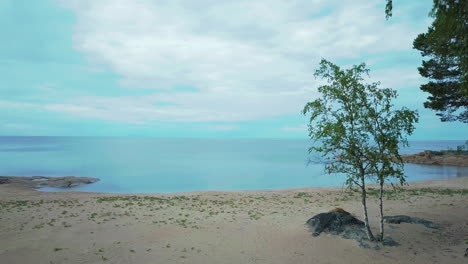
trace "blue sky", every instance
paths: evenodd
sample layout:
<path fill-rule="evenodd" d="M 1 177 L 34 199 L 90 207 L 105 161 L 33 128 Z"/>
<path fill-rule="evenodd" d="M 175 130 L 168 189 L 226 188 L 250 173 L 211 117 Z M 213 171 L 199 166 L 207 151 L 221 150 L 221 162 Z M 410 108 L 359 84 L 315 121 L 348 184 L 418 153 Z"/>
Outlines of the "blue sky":
<path fill-rule="evenodd" d="M 313 78 L 313 72 L 322 57 L 345 67 L 365 61 L 371 70 L 372 81 L 382 81 L 382 86 L 396 88 L 401 96 L 395 104 L 418 110 L 421 118 L 412 140 L 443 139 L 466 139 L 467 124 L 455 123 L 441 123 L 434 113 L 421 107 L 427 95 L 418 86 L 426 81 L 418 75 L 417 69 L 422 59 L 417 51 L 412 49 L 412 41 L 418 33 L 424 32 L 431 21 L 427 14 L 432 4 L 432 0 L 396 1 L 393 19 L 385 20 L 383 0 L 331 1 L 327 0 L 265 1 L 202 1 L 100 0 L 0 0 L 0 17 L 2 41 L 0 45 L 0 135 L 99 136 L 225 137 L 305 138 L 307 133 L 305 128 L 306 120 L 299 112 L 306 102 L 317 98 L 317 88 L 322 82 Z"/>

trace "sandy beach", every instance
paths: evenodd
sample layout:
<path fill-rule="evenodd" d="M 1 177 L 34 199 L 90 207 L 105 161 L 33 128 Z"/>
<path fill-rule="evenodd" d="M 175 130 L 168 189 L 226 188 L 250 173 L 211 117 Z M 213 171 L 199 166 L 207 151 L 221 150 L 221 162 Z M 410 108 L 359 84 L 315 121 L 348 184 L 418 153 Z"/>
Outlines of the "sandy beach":
<path fill-rule="evenodd" d="M 0 263 L 180 263 L 468 263 L 468 258 L 463 256 L 468 240 L 468 177 L 412 183 L 399 191 L 389 193 L 385 203 L 385 215 L 403 214 L 423 218 L 443 226 L 441 230 L 430 229 L 418 224 L 386 224 L 386 233 L 401 245 L 394 247 L 383 246 L 380 250 L 360 248 L 357 242 L 322 233 L 319 237 L 313 237 L 305 223 L 313 215 L 338 207 L 343 208 L 362 220 L 362 210 L 358 193 L 341 188 L 308 188 L 288 190 L 232 192 L 200 192 L 169 194 L 127 195 L 70 192 L 64 193 L 47 193 L 0 184 Z M 372 191 L 369 200 L 371 222 L 374 232 L 378 232 L 377 196 Z"/>

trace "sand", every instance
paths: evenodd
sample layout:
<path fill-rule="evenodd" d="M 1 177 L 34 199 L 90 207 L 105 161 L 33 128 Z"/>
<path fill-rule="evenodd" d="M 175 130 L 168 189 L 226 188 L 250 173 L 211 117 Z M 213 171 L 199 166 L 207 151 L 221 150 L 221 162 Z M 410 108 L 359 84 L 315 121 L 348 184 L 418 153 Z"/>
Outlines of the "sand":
<path fill-rule="evenodd" d="M 341 207 L 362 219 L 362 210 L 358 194 L 339 188 L 308 188 L 289 190 L 235 192 L 212 192 L 142 195 L 125 195 L 71 192 L 65 193 L 46 193 L 0 184 L 0 263 L 206 263 L 426 263 L 468 263 L 468 258 L 463 256 L 468 242 L 468 176 L 454 179 L 412 183 L 403 190 L 392 194 L 385 202 L 385 215 L 403 214 L 427 219 L 444 226 L 444 230 L 436 230 L 413 224 L 386 225 L 386 233 L 401 245 L 396 247 L 383 246 L 380 250 L 360 248 L 357 242 L 326 234 L 314 238 L 304 223 L 318 213 Z M 371 226 L 376 234 L 378 230 L 377 198 L 373 196 L 369 198 Z"/>

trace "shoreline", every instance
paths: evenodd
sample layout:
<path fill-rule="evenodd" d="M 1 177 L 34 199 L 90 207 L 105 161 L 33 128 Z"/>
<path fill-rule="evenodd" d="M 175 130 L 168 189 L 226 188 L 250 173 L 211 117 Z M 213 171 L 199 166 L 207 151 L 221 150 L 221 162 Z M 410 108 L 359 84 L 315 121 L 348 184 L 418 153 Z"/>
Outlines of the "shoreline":
<path fill-rule="evenodd" d="M 349 187 L 345 185 L 338 187 L 337 186 L 331 187 L 324 187 L 314 186 L 289 188 L 269 189 L 235 190 L 210 190 L 173 192 L 147 192 L 149 193 L 127 192 L 120 193 L 114 192 L 99 192 L 79 191 L 75 191 L 74 187 L 50 187 L 60 190 L 58 191 L 41 191 L 40 189 L 45 187 L 36 187 L 20 184 L 20 185 L 5 183 L 0 185 L 0 190 L 4 188 L 13 189 L 20 191 L 28 191 L 36 193 L 65 193 L 63 194 L 71 193 L 78 194 L 101 195 L 125 195 L 130 196 L 135 195 L 137 196 L 152 195 L 168 196 L 173 195 L 192 195 L 209 194 L 232 193 L 243 193 L 247 194 L 252 193 L 296 192 L 305 191 L 341 191 L 349 189 Z M 444 179 L 440 179 L 420 180 L 407 182 L 403 185 L 398 184 L 394 184 L 395 187 L 402 188 L 410 188 L 420 186 L 440 186 L 442 182 L 448 188 L 457 189 L 464 189 L 463 185 L 456 184 L 455 182 L 463 182 L 463 180 L 456 180 L 459 179 L 468 178 L 468 175 Z M 45 176 L 0 176 L 1 177 L 27 178 L 36 177 L 47 177 Z M 373 188 L 377 188 L 379 184 L 373 183 L 367 183 L 366 186 Z M 74 178 L 91 179 L 96 179 L 95 183 L 100 180 L 96 178 L 82 177 L 76 177 Z M 387 190 L 391 186 L 390 182 L 385 184 Z M 59 178 L 74 177 L 74 176 L 59 177 Z M 85 183 L 87 184 L 91 184 L 95 182 Z M 45 186 L 47 189 L 49 186 Z"/>
<path fill-rule="evenodd" d="M 425 150 L 422 152 L 411 154 L 401 155 L 402 160 L 406 163 L 421 164 L 431 165 L 448 166 L 468 167 L 468 151 L 460 150 L 459 151 L 449 150 L 434 151 L 430 150 Z"/>

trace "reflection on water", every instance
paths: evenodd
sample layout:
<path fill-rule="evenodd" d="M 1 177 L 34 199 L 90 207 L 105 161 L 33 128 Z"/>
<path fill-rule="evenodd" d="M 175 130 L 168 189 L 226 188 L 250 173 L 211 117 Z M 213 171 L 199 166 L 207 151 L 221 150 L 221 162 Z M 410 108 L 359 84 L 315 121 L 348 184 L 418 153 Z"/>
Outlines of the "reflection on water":
<path fill-rule="evenodd" d="M 297 139 L 205 139 L 117 138 L 52 137 L 0 137 L 0 175 L 10 175 L 29 176 L 33 175 L 56 176 L 84 176 L 101 178 L 101 182 L 76 188 L 72 190 L 108 192 L 170 192 L 204 190 L 224 190 L 275 189 L 314 186 L 339 186 L 343 184 L 344 175 L 325 175 L 323 164 L 317 163 L 306 164 L 311 157 L 307 151 L 310 141 Z M 406 164 L 405 173 L 410 181 L 468 176 L 468 167 L 462 167 Z M 404 149 L 401 153 L 415 153 L 427 149 L 438 150 L 463 144 L 463 141 L 421 141 L 412 143 L 410 148 Z"/>
<path fill-rule="evenodd" d="M 459 177 L 468 176 L 468 167 L 446 166 L 431 165 L 413 164 L 405 164 L 405 174 L 413 181 L 430 179 L 434 179 L 436 178 L 441 179 L 445 179 L 455 177 Z"/>

